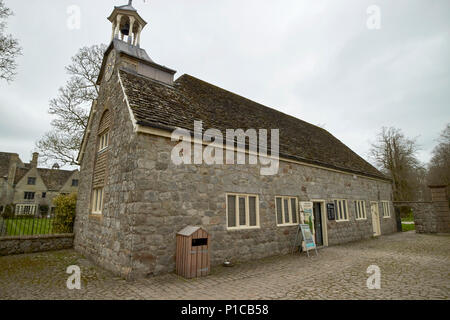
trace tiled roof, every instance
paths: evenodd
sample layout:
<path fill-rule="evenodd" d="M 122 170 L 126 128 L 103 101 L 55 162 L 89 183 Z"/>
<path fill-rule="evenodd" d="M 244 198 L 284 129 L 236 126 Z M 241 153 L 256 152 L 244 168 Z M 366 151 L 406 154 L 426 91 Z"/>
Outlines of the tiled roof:
<path fill-rule="evenodd" d="M 48 189 L 49 190 L 53 191 L 57 191 L 61 189 L 71 176 L 73 175 L 74 171 L 60 170 L 52 169 L 48 169 L 38 168 L 38 172 Z"/>
<path fill-rule="evenodd" d="M 56 191 L 60 190 L 67 181 L 72 175 L 75 171 L 49 169 L 37 168 L 38 172 L 44 183 L 47 186 L 48 190 Z M 14 184 L 17 184 L 28 172 L 31 168 L 17 168 L 15 177 Z"/>
<path fill-rule="evenodd" d="M 202 120 L 204 129 L 214 128 L 223 132 L 227 129 L 280 129 L 280 157 L 291 159 L 320 166 L 383 179 L 387 179 L 384 175 L 324 129 L 318 127 L 255 102 L 188 75 L 183 75 L 175 81 L 174 86 L 166 85 L 138 75 L 121 70 L 120 75 L 123 81 L 125 92 L 137 123 L 144 126 L 171 129 L 178 127 L 193 130 L 194 120 Z"/>
<path fill-rule="evenodd" d="M 24 168 L 18 167 L 17 169 L 16 167 L 16 172 L 14 178 L 14 184 L 16 185 L 27 173 L 30 169 L 31 168 Z"/>

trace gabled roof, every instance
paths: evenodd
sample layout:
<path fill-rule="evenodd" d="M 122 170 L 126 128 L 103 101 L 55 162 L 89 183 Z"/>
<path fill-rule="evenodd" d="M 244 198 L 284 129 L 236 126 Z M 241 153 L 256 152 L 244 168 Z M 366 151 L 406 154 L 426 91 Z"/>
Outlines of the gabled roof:
<path fill-rule="evenodd" d="M 30 169 L 31 168 L 26 168 L 18 167 L 16 170 L 16 172 L 14 178 L 14 185 L 16 185 L 27 173 Z"/>
<path fill-rule="evenodd" d="M 183 75 L 175 81 L 174 86 L 170 86 L 123 70 L 119 70 L 129 104 L 138 125 L 168 130 L 172 130 L 178 127 L 187 129 L 193 132 L 194 120 L 203 121 L 203 129 L 214 128 L 224 133 L 226 129 L 280 129 L 280 157 L 329 168 L 381 179 L 389 180 L 380 172 L 332 135 L 323 129 L 250 100 L 188 75 Z"/>
<path fill-rule="evenodd" d="M 52 191 L 57 191 L 61 189 L 68 180 L 77 170 L 74 171 L 49 169 L 37 168 L 38 172 L 47 188 Z"/>
<path fill-rule="evenodd" d="M 48 190 L 53 191 L 57 191 L 61 189 L 68 180 L 77 170 L 73 171 L 66 170 L 37 168 L 37 172 L 42 179 Z M 15 186 L 32 168 L 17 168 L 15 177 L 14 182 Z"/>

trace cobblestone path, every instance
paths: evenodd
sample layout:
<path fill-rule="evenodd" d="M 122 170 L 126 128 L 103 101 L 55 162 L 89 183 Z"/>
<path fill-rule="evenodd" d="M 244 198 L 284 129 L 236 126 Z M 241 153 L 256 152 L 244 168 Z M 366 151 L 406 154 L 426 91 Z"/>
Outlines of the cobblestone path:
<path fill-rule="evenodd" d="M 94 265 L 73 250 L 69 250 L 4 257 L 0 257 L 0 299 L 202 299 L 412 299 L 450 299 L 450 235 L 429 235 L 417 234 L 414 231 L 390 235 L 368 240 L 321 249 L 318 257 L 307 258 L 305 254 L 280 256 L 239 264 L 231 268 L 217 267 L 213 269 L 211 275 L 205 278 L 187 280 L 173 274 L 169 274 L 133 281 L 125 281 Z M 82 290 L 67 290 L 66 283 L 68 276 L 65 272 L 68 265 L 79 265 L 82 271 Z M 381 270 L 381 290 L 369 290 L 366 285 L 366 281 L 369 276 L 366 272 L 369 265 L 378 265 Z"/>

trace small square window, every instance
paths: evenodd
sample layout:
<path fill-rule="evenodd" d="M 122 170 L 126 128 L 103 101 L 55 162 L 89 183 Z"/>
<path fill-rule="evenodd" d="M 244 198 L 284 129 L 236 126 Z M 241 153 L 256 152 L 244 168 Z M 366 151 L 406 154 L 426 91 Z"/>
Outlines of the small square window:
<path fill-rule="evenodd" d="M 72 182 L 72 186 L 74 187 L 78 187 L 79 180 L 77 179 L 73 179 Z"/>
<path fill-rule="evenodd" d="M 42 192 L 42 198 L 46 198 L 46 192 Z"/>
<path fill-rule="evenodd" d="M 28 177 L 28 185 L 35 185 L 36 183 L 36 178 L 34 177 Z"/>

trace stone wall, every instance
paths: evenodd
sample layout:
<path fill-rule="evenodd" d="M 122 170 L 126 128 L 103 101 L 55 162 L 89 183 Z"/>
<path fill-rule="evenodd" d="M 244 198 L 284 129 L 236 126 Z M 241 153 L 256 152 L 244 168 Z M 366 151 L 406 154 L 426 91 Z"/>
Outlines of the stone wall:
<path fill-rule="evenodd" d="M 74 234 L 62 234 L 60 235 L 44 235 L 30 236 L 8 237 L 0 237 L 0 256 L 10 255 L 17 254 L 32 253 L 57 250 L 68 249 L 73 247 Z"/>
<path fill-rule="evenodd" d="M 448 186 L 430 186 L 432 199 L 436 222 L 436 232 L 441 233 L 450 233 L 450 214 L 449 201 Z"/>
<path fill-rule="evenodd" d="M 109 82 L 101 86 L 96 109 L 92 115 L 92 122 L 83 160 L 81 164 L 76 217 L 74 229 L 75 235 L 75 249 L 89 257 L 98 264 L 124 277 L 128 277 L 131 271 L 132 240 L 130 223 L 133 216 L 127 213 L 131 208 L 129 204 L 134 201 L 132 189 L 134 177 L 134 170 L 137 165 L 137 155 L 135 137 L 131 120 L 118 78 L 116 70 Z M 110 138 L 109 145 L 108 174 L 104 191 L 104 206 L 102 215 L 91 215 L 91 198 L 95 157 L 97 151 L 96 144 L 100 119 L 106 109 L 111 110 L 111 124 L 109 134 Z"/>
<path fill-rule="evenodd" d="M 432 202 L 411 202 L 407 201 L 399 202 L 393 202 L 396 207 L 408 207 L 412 208 L 414 219 L 416 233 L 436 233 L 437 229 L 435 215 Z"/>
<path fill-rule="evenodd" d="M 187 225 L 203 226 L 212 236 L 212 265 L 221 264 L 227 258 L 243 261 L 289 252 L 295 235 L 296 227 L 278 227 L 276 223 L 275 196 L 295 196 L 301 201 L 347 199 L 350 221 L 343 222 L 327 221 L 329 245 L 333 245 L 368 238 L 373 235 L 370 201 L 391 200 L 391 186 L 388 182 L 360 177 L 356 178 L 352 175 L 293 163 L 281 162 L 278 174 L 273 176 L 260 176 L 260 165 L 186 165 L 176 166 L 170 160 L 170 153 L 175 143 L 166 138 L 142 134 L 139 134 L 139 159 L 133 180 L 128 182 L 134 190 L 127 204 L 133 230 L 133 252 L 134 260 L 133 271 L 139 274 L 167 272 L 174 270 L 175 234 Z M 252 194 L 259 195 L 260 219 L 260 229 L 227 231 L 226 222 L 226 192 Z M 379 203 L 380 221 L 382 235 L 397 231 L 393 207 L 391 207 L 392 218 L 383 218 L 381 206 Z M 366 200 L 367 220 L 356 220 L 356 213 L 354 209 L 354 200 Z"/>
<path fill-rule="evenodd" d="M 397 208 L 404 207 L 410 207 L 413 211 L 416 233 L 450 233 L 450 215 L 448 195 L 446 186 L 431 186 L 432 202 L 397 201 L 393 203 Z"/>

